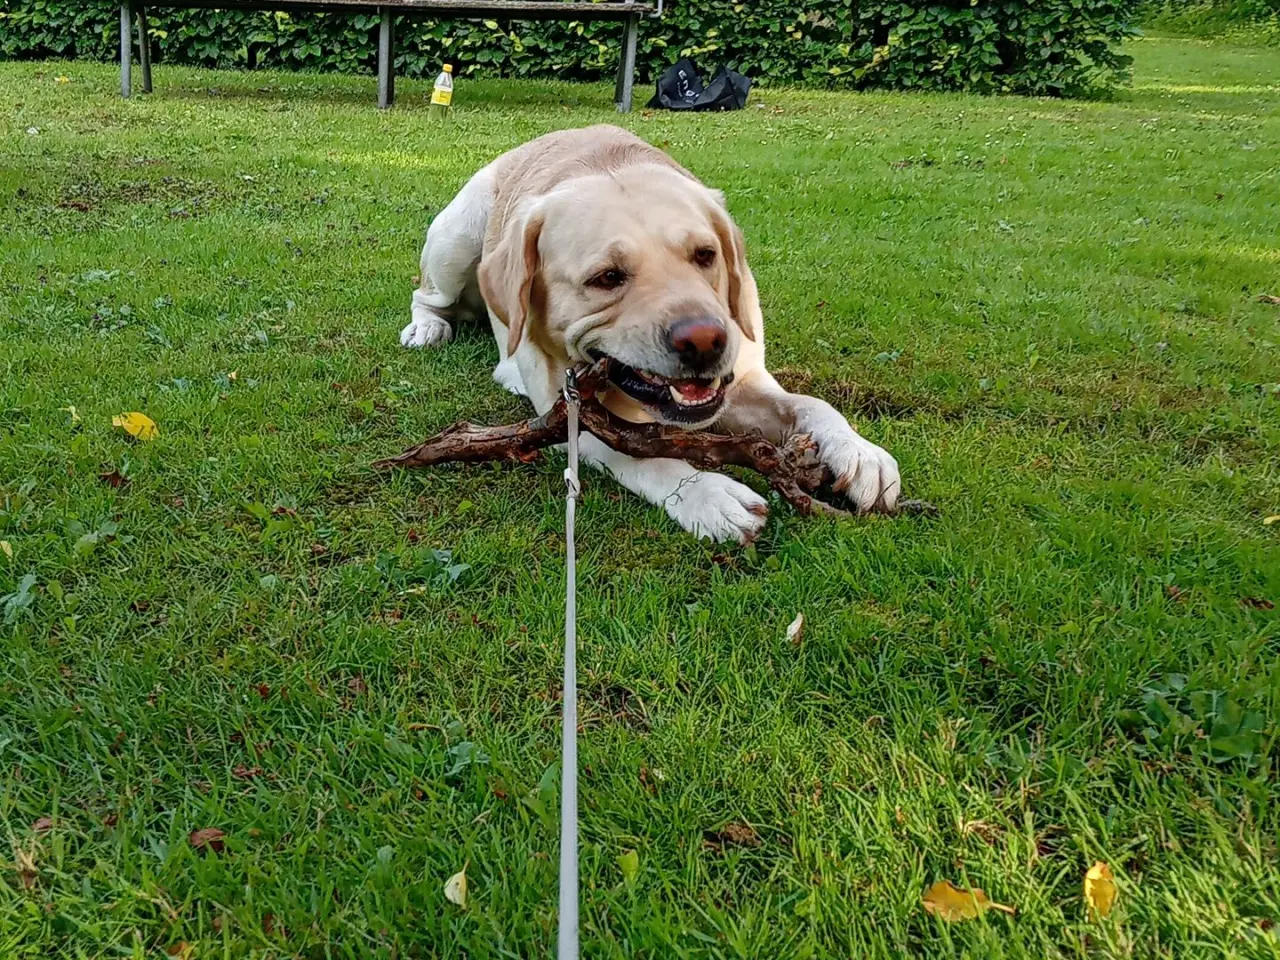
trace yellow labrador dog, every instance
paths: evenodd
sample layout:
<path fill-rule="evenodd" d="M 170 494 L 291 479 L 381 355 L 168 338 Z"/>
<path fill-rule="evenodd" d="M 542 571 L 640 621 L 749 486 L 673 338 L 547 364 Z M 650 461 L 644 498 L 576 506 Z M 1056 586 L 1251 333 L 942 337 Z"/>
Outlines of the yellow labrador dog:
<path fill-rule="evenodd" d="M 627 419 L 732 432 L 757 431 L 774 440 L 794 432 L 810 433 L 841 488 L 863 510 L 894 507 L 900 484 L 898 465 L 888 453 L 859 436 L 834 408 L 817 398 L 787 393 L 765 369 L 763 321 L 755 282 L 745 259 L 743 236 L 726 212 L 723 195 L 706 187 L 662 152 L 616 126 L 598 126 L 549 134 L 507 153 L 478 172 L 430 225 L 421 257 L 421 284 L 412 296 L 412 320 L 401 333 L 405 347 L 438 346 L 452 339 L 454 320 L 486 310 L 500 353 L 494 380 L 531 400 L 540 414 L 554 404 L 568 367 L 606 356 L 614 360 L 606 405 Z M 582 436 L 583 458 L 608 471 L 627 489 L 664 508 L 675 521 L 698 537 L 748 542 L 761 531 L 768 511 L 764 499 L 739 481 L 671 459 L 639 460 L 617 453 L 592 436 Z"/>

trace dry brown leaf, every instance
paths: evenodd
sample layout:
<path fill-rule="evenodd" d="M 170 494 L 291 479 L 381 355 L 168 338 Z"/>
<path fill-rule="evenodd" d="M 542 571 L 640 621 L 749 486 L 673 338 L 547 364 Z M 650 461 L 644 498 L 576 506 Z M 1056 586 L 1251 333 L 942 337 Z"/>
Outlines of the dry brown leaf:
<path fill-rule="evenodd" d="M 719 832 L 723 838 L 733 843 L 754 846 L 759 844 L 759 839 L 755 831 L 750 825 L 743 823 L 729 823 Z"/>
<path fill-rule="evenodd" d="M 1274 609 L 1274 603 L 1266 598 L 1248 596 L 1240 598 L 1240 603 L 1247 607 L 1258 610 L 1269 610 Z"/>
<path fill-rule="evenodd" d="M 288 931 L 283 925 L 278 923 L 273 913 L 268 912 L 263 915 L 261 923 L 263 931 L 267 936 L 274 936 L 278 935 L 284 939 L 288 939 Z"/>
<path fill-rule="evenodd" d="M 1083 886 L 1084 898 L 1091 914 L 1104 919 L 1111 913 L 1117 894 L 1117 890 L 1111 870 L 1106 862 L 1098 861 L 1086 873 Z"/>
<path fill-rule="evenodd" d="M 444 894 L 447 900 L 465 909 L 467 905 L 468 887 L 466 872 L 469 860 L 462 869 L 447 880 L 444 886 Z"/>
<path fill-rule="evenodd" d="M 969 890 L 958 888 L 945 879 L 935 883 L 924 892 L 922 900 L 926 912 L 951 922 L 970 920 L 992 909 L 1012 915 L 1016 912 L 1014 908 L 991 901 L 982 889 L 976 887 Z"/>
<path fill-rule="evenodd" d="M 186 941 L 180 941 L 165 949 L 166 955 L 177 960 L 191 960 L 195 957 L 194 948 L 191 944 Z"/>
<path fill-rule="evenodd" d="M 44 833 L 49 831 L 53 826 L 53 819 L 47 816 L 36 819 L 32 826 L 32 830 L 37 833 Z"/>
<path fill-rule="evenodd" d="M 720 848 L 726 845 L 733 845 L 754 847 L 760 845 L 761 841 L 754 829 L 747 823 L 729 823 L 717 831 L 706 831 L 705 836 L 705 841 L 709 846 Z"/>
<path fill-rule="evenodd" d="M 981 820 L 974 820 L 970 821 L 962 821 L 960 825 L 962 835 L 976 835 L 989 844 L 993 844 L 1001 832 L 1001 828 Z"/>
<path fill-rule="evenodd" d="M 1277 296 L 1269 294 L 1262 294 L 1257 297 L 1259 302 L 1272 305 L 1280 305 L 1280 296 Z"/>
<path fill-rule="evenodd" d="M 189 843 L 198 850 L 211 850 L 216 853 L 221 853 L 224 848 L 224 842 L 225 832 L 214 826 L 193 831 L 189 835 Z"/>
<path fill-rule="evenodd" d="M 142 413 L 134 411 L 113 417 L 112 425 L 122 429 L 131 436 L 141 441 L 153 441 L 158 435 L 158 427 L 154 420 Z"/>

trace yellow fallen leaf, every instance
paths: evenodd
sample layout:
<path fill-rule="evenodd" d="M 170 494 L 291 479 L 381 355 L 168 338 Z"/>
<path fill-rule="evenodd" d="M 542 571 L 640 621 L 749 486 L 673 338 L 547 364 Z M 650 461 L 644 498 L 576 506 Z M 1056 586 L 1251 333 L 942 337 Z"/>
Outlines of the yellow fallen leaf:
<path fill-rule="evenodd" d="M 11 544 L 6 540 L 0 540 L 0 551 L 8 558 L 12 560 L 14 555 Z"/>
<path fill-rule="evenodd" d="M 1116 897 L 1117 891 L 1111 870 L 1106 862 L 1098 861 L 1086 873 L 1083 886 L 1084 899 L 1091 912 L 1104 919 L 1111 913 Z"/>
<path fill-rule="evenodd" d="M 929 913 L 951 922 L 961 921 L 973 919 L 988 910 L 993 909 L 1012 915 L 1016 912 L 1014 908 L 991 901 L 979 887 L 968 890 L 957 888 L 948 881 L 942 880 L 934 884 L 925 891 L 922 898 L 923 907 Z"/>
<path fill-rule="evenodd" d="M 74 405 L 73 405 L 59 409 L 70 414 L 72 425 L 81 423 L 81 419 Z"/>
<path fill-rule="evenodd" d="M 1269 526 L 1274 524 L 1280 521 L 1280 514 L 1272 515 L 1267 517 L 1263 519 L 1263 524 Z"/>
<path fill-rule="evenodd" d="M 124 430 L 130 435 L 141 441 L 152 441 L 158 436 L 158 426 L 152 419 L 140 412 L 130 412 L 113 417 L 112 424 Z"/>
<path fill-rule="evenodd" d="M 619 856 L 618 863 L 625 882 L 629 885 L 634 883 L 638 875 L 639 869 L 639 862 L 637 850 L 628 850 Z"/>
<path fill-rule="evenodd" d="M 801 611 L 788 626 L 786 632 L 786 638 L 793 644 L 798 644 L 802 641 L 805 622 L 804 614 Z"/>
<path fill-rule="evenodd" d="M 17 869 L 23 873 L 37 873 L 37 867 L 34 854 L 20 848 L 15 848 L 15 857 Z"/>
<path fill-rule="evenodd" d="M 447 900 L 465 909 L 467 904 L 468 888 L 466 871 L 469 861 L 467 861 L 462 870 L 450 877 L 444 887 L 444 894 Z"/>
<path fill-rule="evenodd" d="M 55 78 L 55 82 L 62 84 L 68 83 L 70 82 L 70 78 L 64 75 L 60 75 Z"/>

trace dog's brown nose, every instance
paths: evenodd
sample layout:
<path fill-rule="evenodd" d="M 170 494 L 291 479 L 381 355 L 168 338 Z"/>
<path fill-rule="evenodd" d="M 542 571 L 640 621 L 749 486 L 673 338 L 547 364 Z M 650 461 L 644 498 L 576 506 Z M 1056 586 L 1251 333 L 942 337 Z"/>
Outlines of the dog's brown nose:
<path fill-rule="evenodd" d="M 668 336 L 672 349 L 678 353 L 684 361 L 703 366 L 719 361 L 727 343 L 727 333 L 725 327 L 718 319 L 708 316 L 682 318 L 674 322 L 669 329 Z"/>

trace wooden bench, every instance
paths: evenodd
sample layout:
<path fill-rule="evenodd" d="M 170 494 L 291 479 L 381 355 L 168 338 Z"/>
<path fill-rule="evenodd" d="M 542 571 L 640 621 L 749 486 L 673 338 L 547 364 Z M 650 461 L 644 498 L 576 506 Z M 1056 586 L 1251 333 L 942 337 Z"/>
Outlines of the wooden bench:
<path fill-rule="evenodd" d="M 147 5 L 143 0 L 122 0 L 120 11 L 121 94 L 125 99 L 132 95 L 132 54 L 131 29 L 136 19 L 143 93 L 152 91 L 150 47 L 146 23 L 146 6 L 359 14 L 376 12 L 380 17 L 378 52 L 378 108 L 389 108 L 394 101 L 394 25 L 396 16 L 428 16 L 438 19 L 505 19 L 618 20 L 626 25 L 615 87 L 615 102 L 620 113 L 631 110 L 639 20 L 644 16 L 662 16 L 663 0 L 654 4 L 632 0 L 451 0 L 388 0 L 378 3 L 362 0 L 155 0 Z"/>

